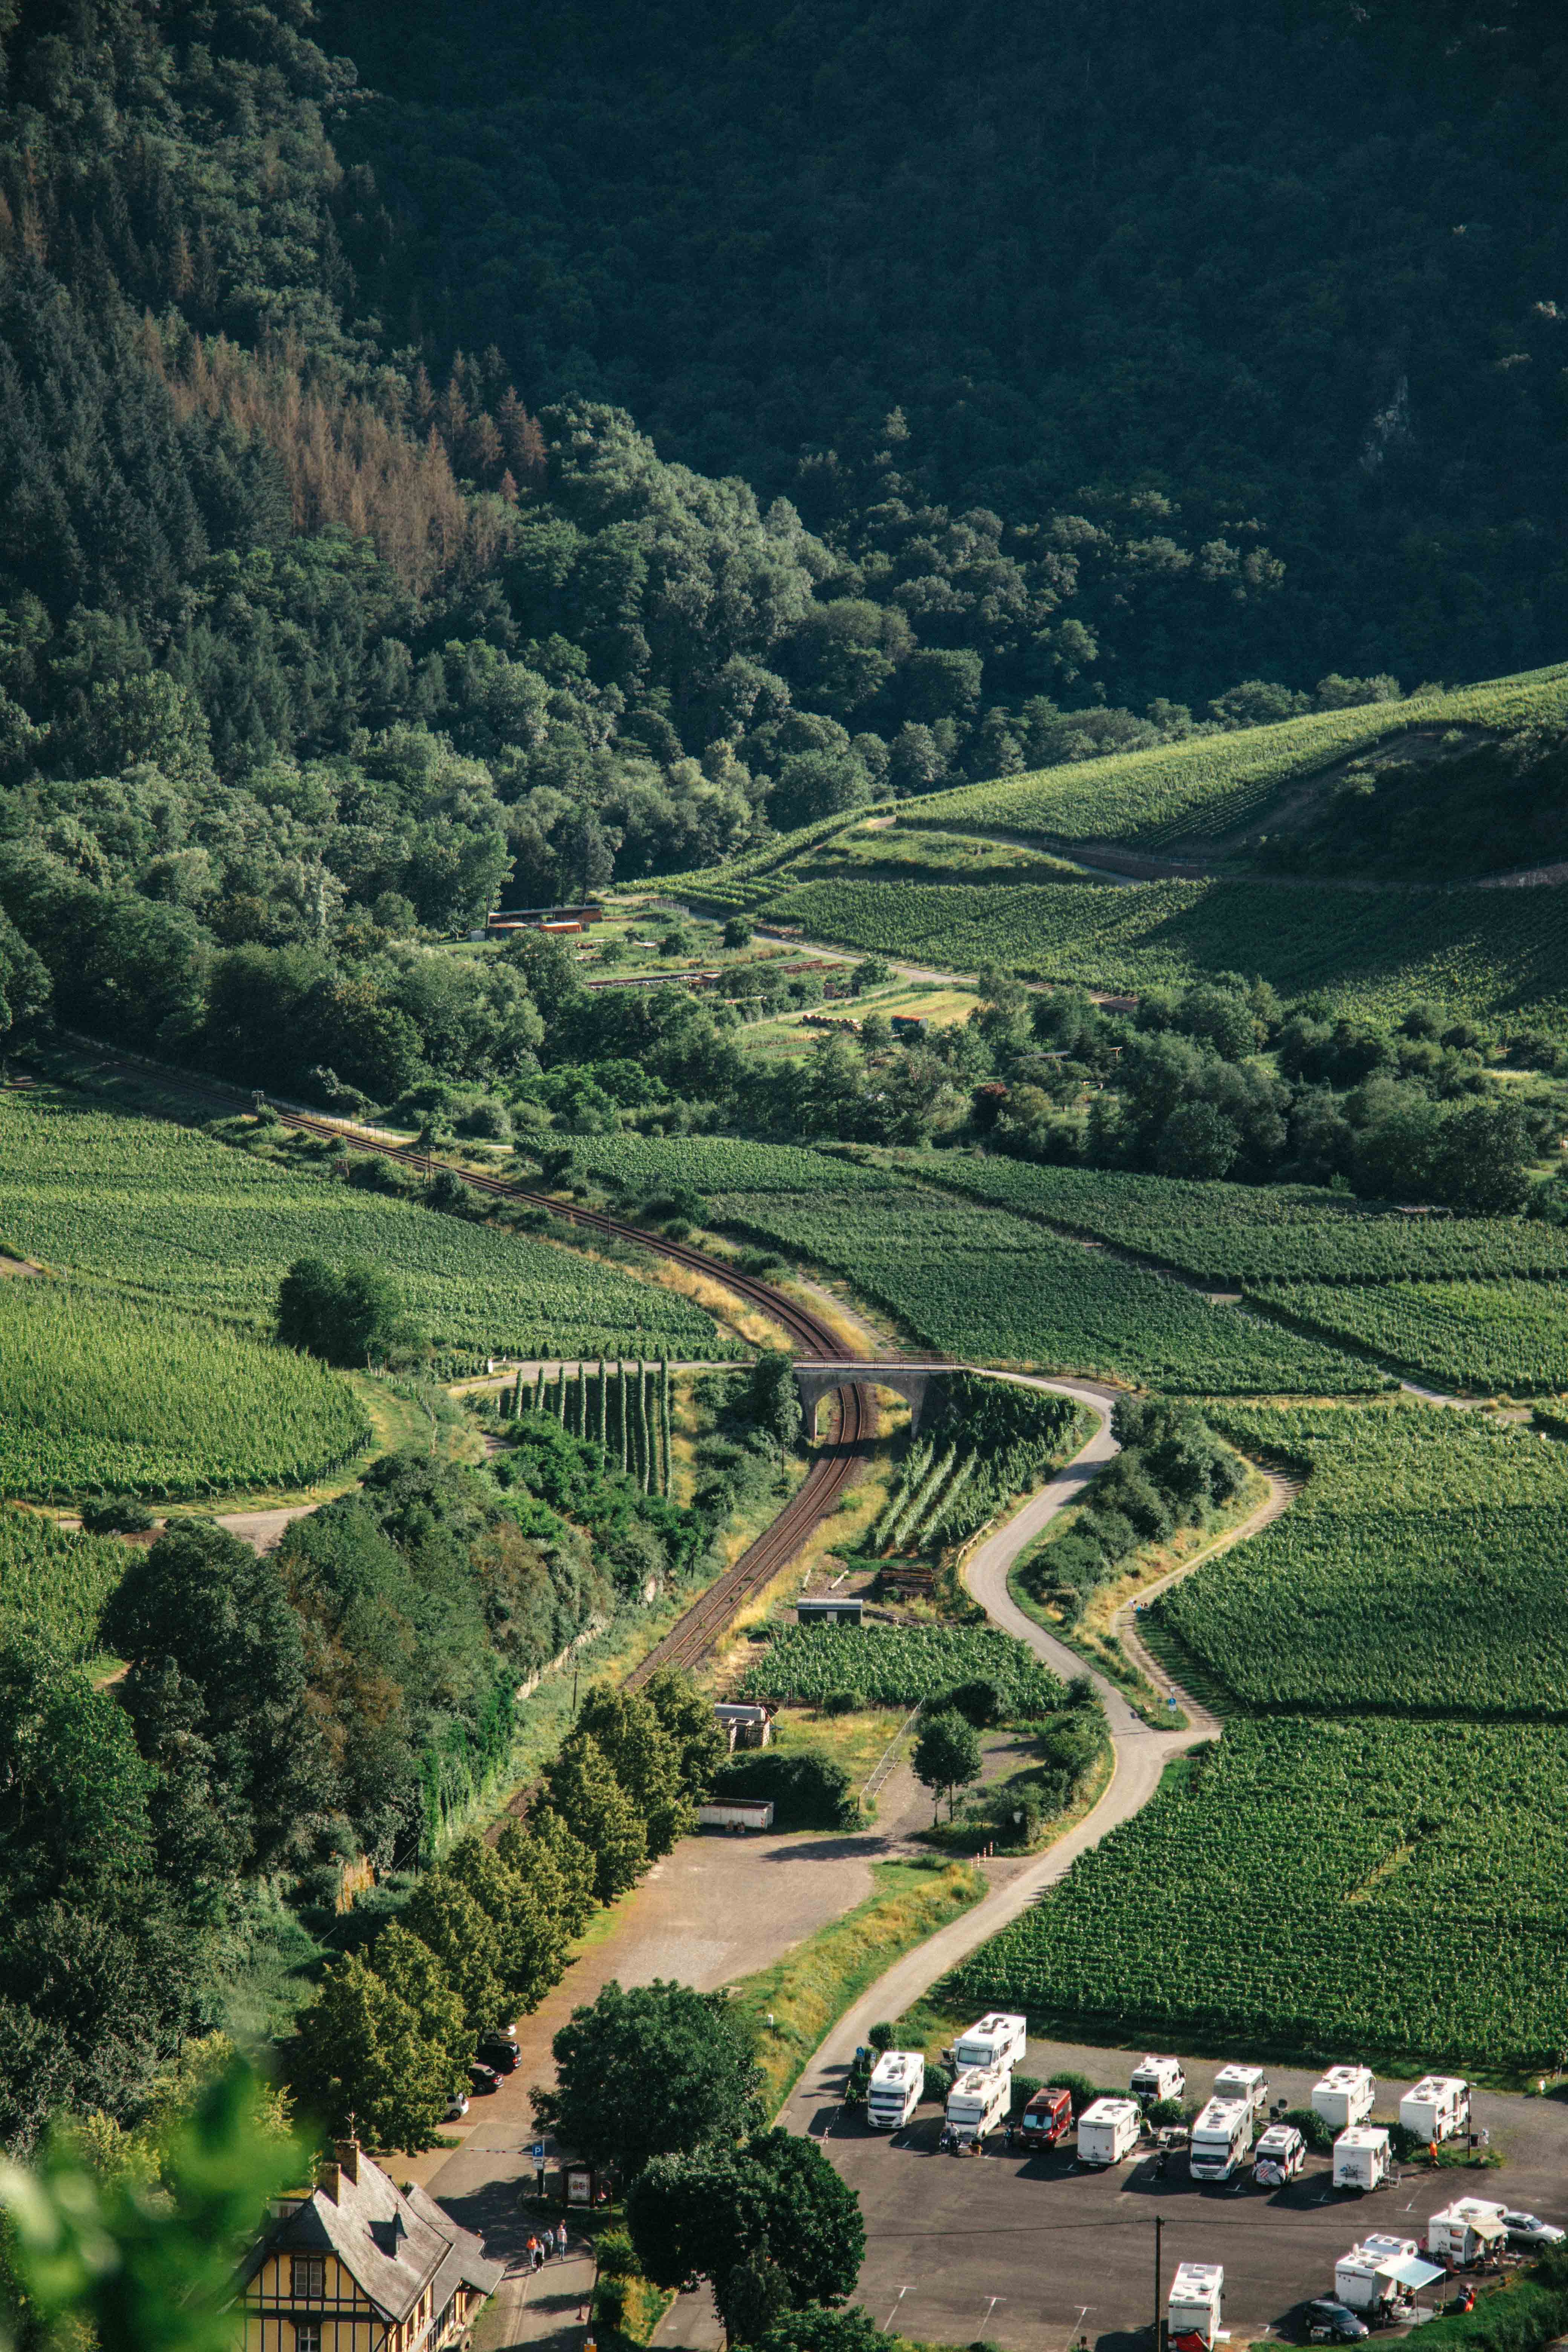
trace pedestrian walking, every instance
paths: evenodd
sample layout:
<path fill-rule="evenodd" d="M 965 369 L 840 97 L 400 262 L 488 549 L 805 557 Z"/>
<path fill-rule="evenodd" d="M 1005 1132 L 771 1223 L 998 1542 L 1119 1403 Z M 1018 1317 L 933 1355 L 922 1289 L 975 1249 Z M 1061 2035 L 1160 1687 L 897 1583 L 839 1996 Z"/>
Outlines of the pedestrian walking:
<path fill-rule="evenodd" d="M 567 2253 L 568 2241 L 566 2225 L 563 2217 L 558 2226 L 556 2235 L 557 2251 L 560 2258 L 564 2259 Z"/>
<path fill-rule="evenodd" d="M 530 2273 L 536 2271 L 539 2265 L 539 2247 L 537 2236 L 531 2233 L 527 2244 L 526 2252 Z"/>

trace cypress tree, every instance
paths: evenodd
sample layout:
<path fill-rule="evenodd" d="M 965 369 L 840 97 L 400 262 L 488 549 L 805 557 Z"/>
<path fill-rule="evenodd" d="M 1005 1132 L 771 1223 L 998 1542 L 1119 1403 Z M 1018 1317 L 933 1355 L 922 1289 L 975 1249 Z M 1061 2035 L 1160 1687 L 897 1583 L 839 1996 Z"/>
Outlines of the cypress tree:
<path fill-rule="evenodd" d="M 668 1497 L 671 1485 L 671 1427 L 669 1367 L 668 1358 L 662 1358 L 659 1368 L 659 1416 L 661 1460 L 660 1493 Z"/>
<path fill-rule="evenodd" d="M 625 1367 L 621 1359 L 616 1359 L 617 1417 L 617 1463 L 623 1473 L 628 1470 L 628 1450 L 627 1385 Z"/>
<path fill-rule="evenodd" d="M 580 1360 L 577 1375 L 574 1414 L 574 1433 L 581 1439 L 585 1439 L 588 1433 L 588 1398 L 587 1377 L 585 1362 Z"/>
<path fill-rule="evenodd" d="M 563 1429 L 566 1425 L 567 1414 L 567 1375 L 563 1365 L 558 1371 L 555 1385 L 555 1416 Z"/>
<path fill-rule="evenodd" d="M 646 1494 L 651 1491 L 653 1480 L 653 1464 L 651 1456 L 651 1433 L 648 1408 L 647 1367 L 642 1359 L 637 1361 L 637 1426 L 640 1481 L 642 1491 Z"/>
<path fill-rule="evenodd" d="M 596 1398 L 595 1435 L 599 1444 L 608 1453 L 607 1366 L 602 1356 L 598 1360 L 596 1381 Z"/>
<path fill-rule="evenodd" d="M 523 1374 L 521 1365 L 516 1375 L 511 1410 L 514 1418 L 524 1411 L 524 1386 Z"/>

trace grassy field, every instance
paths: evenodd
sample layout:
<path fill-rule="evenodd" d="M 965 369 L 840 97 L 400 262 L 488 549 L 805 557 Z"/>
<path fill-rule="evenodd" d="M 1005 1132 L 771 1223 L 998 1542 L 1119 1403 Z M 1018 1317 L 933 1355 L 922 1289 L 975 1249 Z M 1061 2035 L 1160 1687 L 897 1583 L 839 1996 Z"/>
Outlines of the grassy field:
<path fill-rule="evenodd" d="M 1406 1215 L 1371 1208 L 1321 1187 L 1184 1181 L 1156 1176 L 1032 1164 L 998 1155 L 954 1151 L 879 1154 L 889 1171 L 1049 1222 L 1173 1265 L 1215 1289 L 1277 1282 L 1367 1284 L 1486 1277 L 1568 1277 L 1568 1234 L 1536 1221 Z"/>
<path fill-rule="evenodd" d="M 1148 849 L 1228 834 L 1239 825 L 1266 821 L 1270 803 L 1286 790 L 1335 762 L 1415 729 L 1512 730 L 1533 724 L 1560 724 L 1568 713 L 1568 667 L 1560 666 L 1418 698 L 1310 715 L 1270 726 L 1015 776 L 931 795 L 918 803 L 921 821 L 942 828 L 984 824 L 1068 840 L 1113 841 Z"/>
<path fill-rule="evenodd" d="M 1568 1287 L 1561 1282 L 1512 1281 L 1386 1283 L 1373 1286 L 1286 1283 L 1258 1286 L 1258 1297 L 1331 1339 L 1350 1339 L 1371 1348 L 1390 1361 L 1409 1365 L 1462 1390 L 1486 1394 L 1528 1395 L 1557 1392 L 1568 1388 Z"/>
<path fill-rule="evenodd" d="M 67 1500 L 100 1489 L 174 1500 L 270 1485 L 298 1486 L 339 1470 L 370 1443 L 371 1424 L 349 1381 L 323 1365 L 226 1324 L 201 1320 L 140 1299 L 129 1312 L 123 1298 L 56 1279 L 0 1282 L 0 1496 Z"/>
<path fill-rule="evenodd" d="M 439 1349 L 526 1356 L 708 1356 L 721 1352 L 711 1318 L 681 1296 L 525 1235 L 510 1234 L 342 1182 L 321 1172 L 268 1162 L 170 1122 L 101 1110 L 68 1093 L 0 1097 L 0 1251 L 68 1273 L 79 1291 L 96 1287 L 145 1309 L 174 1307 L 258 1329 L 269 1325 L 280 1276 L 296 1258 L 315 1253 L 336 1264 L 363 1256 L 393 1273 L 412 1312 Z"/>
<path fill-rule="evenodd" d="M 1155 1616 L 1238 1702 L 1263 1707 L 1554 1716 L 1568 1721 L 1568 1620 L 1563 1610 L 1563 1560 L 1568 1553 L 1568 1447 L 1521 1426 L 1404 1401 L 1359 1409 L 1219 1410 L 1220 1431 L 1248 1454 L 1286 1460 L 1308 1471 L 1302 1493 L 1244 1550 L 1203 1566 L 1155 1604 Z"/>
<path fill-rule="evenodd" d="M 24 1622 L 68 1656 L 86 1661 L 98 1653 L 97 1628 L 101 1607 L 121 1579 L 129 1555 L 127 1547 L 113 1538 L 63 1531 L 49 1517 L 12 1506 L 0 1505 L 0 1625 L 9 1630 Z"/>
<path fill-rule="evenodd" d="M 1220 1745 L 1077 1864 L 1058 1890 L 980 1950 L 956 1979 L 970 2007 L 1026 2008 L 1037 2028 L 1110 2042 L 1269 2057 L 1357 2058 L 1375 2065 L 1448 2063 L 1460 2072 L 1511 2081 L 1553 2063 L 1568 2038 L 1568 2000 L 1559 1958 L 1568 1922 L 1568 1728 L 1348 1719 L 1232 1720 Z"/>
<path fill-rule="evenodd" d="M 868 1188 L 860 1170 L 842 1192 L 714 1193 L 710 1219 L 847 1275 L 857 1289 L 931 1344 L 962 1360 L 1096 1374 L 1187 1393 L 1354 1393 L 1386 1385 L 1378 1370 L 1325 1345 L 1228 1307 L 1215 1307 L 1172 1279 L 1060 1238 L 1018 1217 L 902 1187 Z"/>
<path fill-rule="evenodd" d="M 1160 881 L 1125 887 L 1094 883 L 1010 887 L 837 880 L 792 883 L 786 874 L 764 904 L 769 919 L 800 926 L 813 937 L 963 974 L 999 961 L 1026 977 L 1120 992 L 1186 984 L 1215 971 L 1239 971 L 1268 980 L 1287 998 L 1321 991 L 1340 1008 L 1387 1024 L 1422 1000 L 1451 1018 L 1519 1015 L 1557 1033 L 1568 1027 L 1568 932 L 1552 890 L 1351 890 L 1322 883 L 1289 887 L 1235 880 Z"/>

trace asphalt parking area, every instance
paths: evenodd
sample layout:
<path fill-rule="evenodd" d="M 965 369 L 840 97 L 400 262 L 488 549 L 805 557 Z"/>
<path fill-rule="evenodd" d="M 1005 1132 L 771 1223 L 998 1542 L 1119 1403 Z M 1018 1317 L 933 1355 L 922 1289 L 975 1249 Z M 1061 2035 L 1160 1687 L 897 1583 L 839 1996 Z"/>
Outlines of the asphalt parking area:
<path fill-rule="evenodd" d="M 1237 2184 L 1194 2183 L 1179 2153 L 1160 2177 L 1149 2154 L 1105 2173 L 1078 2171 L 1071 2152 L 957 2158 L 937 2150 L 942 2117 L 933 2105 L 893 2139 L 868 2131 L 857 2114 L 840 2117 L 822 2144 L 860 2195 L 868 2250 L 856 2296 L 877 2322 L 916 2338 L 965 2345 L 984 2337 L 1012 2352 L 1072 2346 L 1082 2333 L 1100 2352 L 1144 2352 L 1154 2305 L 1154 2218 L 1162 2219 L 1163 2292 L 1181 2260 L 1224 2264 L 1226 2326 L 1238 2345 L 1288 2330 L 1292 2310 L 1309 2297 L 1332 2293 L 1334 2263 L 1357 2240 L 1375 2231 L 1422 2240 L 1429 2214 L 1459 2194 L 1479 2194 L 1568 2222 L 1568 2111 L 1562 2104 L 1478 2094 L 1477 2115 L 1507 2160 L 1500 2170 L 1414 2170 L 1367 2197 L 1334 2190 L 1328 2158 L 1311 2158 L 1303 2179 L 1277 2192 L 1252 2189 L 1248 2166 Z M 1136 2054 L 1032 2044 L 1023 2071 L 1039 2076 L 1065 2063 L 1109 2085 L 1125 2082 Z M 1273 2095 L 1305 2105 L 1312 2074 L 1271 2069 Z M 1217 2062 L 1188 2061 L 1189 2098 L 1205 2097 Z M 1402 2085 L 1380 2082 L 1379 2114 L 1394 2112 Z"/>

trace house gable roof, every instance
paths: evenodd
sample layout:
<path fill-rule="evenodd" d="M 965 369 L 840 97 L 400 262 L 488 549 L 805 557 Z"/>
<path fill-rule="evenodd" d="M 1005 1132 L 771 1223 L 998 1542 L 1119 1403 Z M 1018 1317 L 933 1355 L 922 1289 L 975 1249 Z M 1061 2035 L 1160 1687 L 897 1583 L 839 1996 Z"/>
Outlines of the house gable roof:
<path fill-rule="evenodd" d="M 267 2226 L 243 2267 L 239 2285 L 247 2287 L 266 2261 L 277 2254 L 332 2252 L 387 2324 L 400 2324 L 415 2307 L 427 2285 L 433 2288 L 432 2309 L 436 2315 L 460 2284 L 488 2295 L 499 2284 L 505 2266 L 486 2260 L 479 2238 L 460 2228 L 420 2189 L 403 2192 L 378 2166 L 352 2146 L 310 2195 Z"/>

